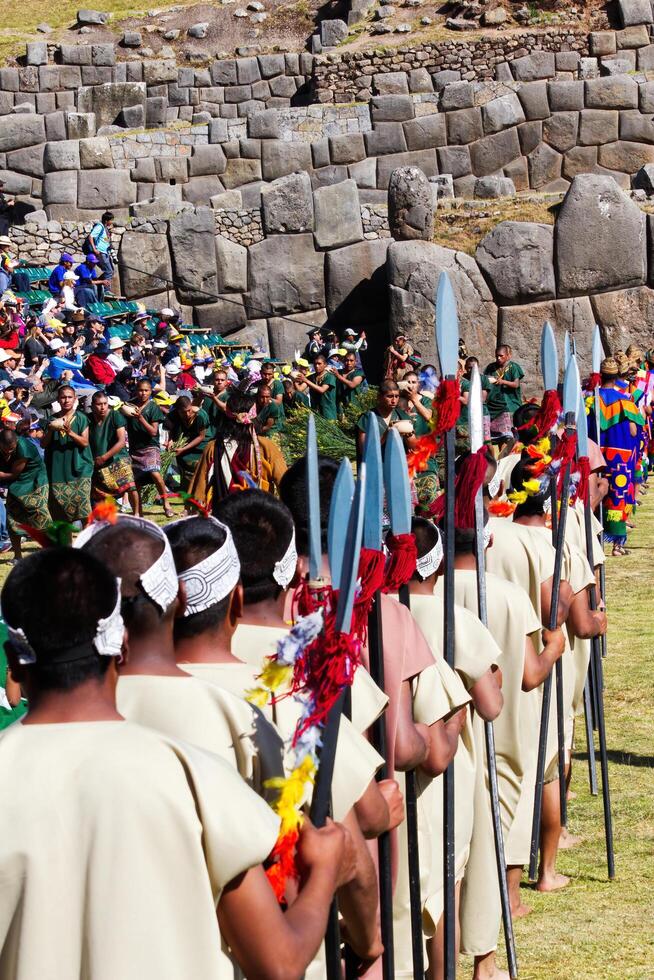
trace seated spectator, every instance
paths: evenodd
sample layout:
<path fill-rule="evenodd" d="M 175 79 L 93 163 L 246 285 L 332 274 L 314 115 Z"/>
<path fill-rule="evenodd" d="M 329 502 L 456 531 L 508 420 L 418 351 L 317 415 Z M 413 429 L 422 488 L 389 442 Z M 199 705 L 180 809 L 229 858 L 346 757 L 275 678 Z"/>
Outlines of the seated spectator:
<path fill-rule="evenodd" d="M 84 375 L 93 383 L 103 388 L 109 385 L 115 380 L 116 372 L 114 368 L 108 359 L 110 350 L 108 343 L 103 338 L 97 345 L 93 351 L 88 357 L 84 365 Z"/>
<path fill-rule="evenodd" d="M 65 252 L 61 254 L 60 260 L 53 270 L 48 280 L 48 288 L 53 297 L 58 297 L 61 292 L 64 274 L 72 269 L 73 265 L 73 256 Z"/>
<path fill-rule="evenodd" d="M 87 308 L 98 301 L 98 286 L 109 286 L 110 281 L 102 279 L 97 256 L 93 254 L 88 254 L 84 262 L 79 264 L 74 271 L 78 278 L 75 290 L 75 298 L 78 305 Z"/>

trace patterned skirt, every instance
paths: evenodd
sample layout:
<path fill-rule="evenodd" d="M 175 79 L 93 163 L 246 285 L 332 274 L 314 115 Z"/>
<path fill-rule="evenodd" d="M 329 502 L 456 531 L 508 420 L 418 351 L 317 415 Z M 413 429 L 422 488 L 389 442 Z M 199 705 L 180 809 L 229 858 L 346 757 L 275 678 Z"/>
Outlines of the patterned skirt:
<path fill-rule="evenodd" d="M 53 520 L 62 520 L 70 523 L 77 520 L 85 522 L 91 514 L 91 489 L 92 481 L 90 477 L 83 477 L 69 483 L 50 483 L 49 507 Z"/>
<path fill-rule="evenodd" d="M 497 436 L 507 435 L 511 436 L 512 432 L 513 421 L 511 412 L 504 412 L 499 415 L 490 421 L 490 434 Z"/>
<path fill-rule="evenodd" d="M 133 475 L 137 482 L 141 483 L 146 482 L 152 472 L 161 472 L 161 452 L 159 447 L 152 446 L 130 452 Z"/>
<path fill-rule="evenodd" d="M 120 457 L 111 460 L 105 465 L 95 470 L 93 475 L 92 486 L 95 497 L 103 497 L 107 495 L 118 497 L 129 491 L 135 489 L 135 482 L 131 464 L 128 458 Z"/>
<path fill-rule="evenodd" d="M 16 534 L 20 529 L 19 525 L 26 525 L 38 529 L 44 529 L 52 520 L 48 506 L 49 488 L 47 484 L 36 488 L 32 491 L 19 497 L 9 492 L 6 499 L 7 521 L 9 529 Z"/>

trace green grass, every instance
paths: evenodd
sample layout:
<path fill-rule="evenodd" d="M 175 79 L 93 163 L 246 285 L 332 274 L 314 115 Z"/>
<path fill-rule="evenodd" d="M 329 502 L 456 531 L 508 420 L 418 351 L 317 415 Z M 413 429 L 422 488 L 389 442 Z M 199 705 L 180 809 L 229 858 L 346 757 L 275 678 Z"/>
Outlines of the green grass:
<path fill-rule="evenodd" d="M 601 797 L 589 796 L 583 723 L 578 725 L 572 787 L 578 797 L 569 804 L 569 830 L 584 837 L 577 849 L 560 853 L 559 869 L 573 879 L 566 890 L 545 896 L 524 889 L 525 900 L 535 911 L 515 926 L 521 980 L 651 980 L 654 976 L 654 747 L 654 698 L 652 694 L 652 650 L 654 646 L 654 624 L 650 570 L 654 538 L 654 510 L 651 497 L 646 497 L 644 506 L 638 509 L 637 528 L 630 534 L 630 556 L 607 560 L 608 658 L 604 661 L 606 714 L 616 861 L 616 880 L 607 882 Z"/>

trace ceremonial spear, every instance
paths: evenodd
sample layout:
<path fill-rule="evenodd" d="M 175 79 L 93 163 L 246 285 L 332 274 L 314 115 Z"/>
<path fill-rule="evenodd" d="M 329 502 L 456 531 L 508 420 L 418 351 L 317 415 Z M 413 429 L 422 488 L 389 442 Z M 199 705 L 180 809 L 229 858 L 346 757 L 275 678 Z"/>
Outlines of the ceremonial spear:
<path fill-rule="evenodd" d="M 508 964 L 510 977 L 514 980 L 518 975 L 516 952 L 506 872 L 506 862 L 500 812 L 493 721 L 484 721 L 484 730 L 488 770 L 490 798 L 498 878 Z M 475 529 L 475 550 L 478 608 L 478 616 L 483 626 L 488 627 L 484 545 L 484 518 L 483 485 L 476 492 L 474 517 Z M 483 430 L 483 412 L 481 382 L 477 366 L 473 364 L 468 402 L 470 453 L 476 453 L 484 447 Z"/>
<path fill-rule="evenodd" d="M 443 650 L 446 663 L 454 670 L 454 597 L 455 587 L 454 576 L 455 422 L 445 430 L 445 490 L 446 498 L 444 524 L 444 626 Z M 444 972 L 445 980 L 456 980 L 456 921 L 455 888 L 454 813 L 454 767 L 451 761 L 443 776 L 444 813 Z M 455 398 L 458 393 L 457 375 L 459 330 L 456 302 L 448 274 L 444 271 L 440 274 L 436 295 L 436 319 L 435 332 L 441 372 L 441 385 L 446 393 L 451 388 L 451 397 Z"/>
<path fill-rule="evenodd" d="M 418 839 L 416 770 L 405 771 L 405 794 L 409 883 L 413 970 L 414 980 L 423 980 L 425 971 L 423 949 L 422 908 Z M 412 506 L 406 455 L 401 437 L 396 429 L 390 429 L 386 438 L 384 461 L 384 483 L 392 535 L 406 535 L 411 533 Z M 399 600 L 406 608 L 410 608 L 410 595 L 408 583 L 399 588 Z"/>
<path fill-rule="evenodd" d="M 537 872 L 537 862 L 540 834 L 542 803 L 547 752 L 552 676 L 550 671 L 543 684 L 535 792 L 530 853 L 529 878 L 535 880 Z M 558 610 L 565 532 L 569 502 L 570 474 L 570 461 L 563 461 L 563 467 L 560 512 L 555 543 L 555 559 L 550 607 L 549 630 L 557 629 Z M 579 374 L 575 355 L 571 355 L 565 373 L 563 385 L 563 404 L 565 431 L 564 439 L 574 439 L 577 411 L 580 393 Z M 559 778 L 561 781 L 561 736 L 563 725 L 562 712 L 559 708 L 557 697 L 557 733 L 559 768 Z M 565 797 L 565 773 L 563 773 L 563 785 L 560 789 Z M 552 515 L 556 513 L 556 501 L 553 501 Z M 562 804 L 562 818 L 564 808 Z"/>
<path fill-rule="evenodd" d="M 594 410 L 596 425 L 596 441 L 601 450 L 599 391 L 601 377 L 600 373 L 601 363 L 604 357 L 604 353 L 599 326 L 595 324 L 592 343 L 592 359 Z M 602 527 L 600 534 L 600 542 L 603 548 L 603 502 L 601 498 L 598 507 L 598 519 Z M 600 589 L 601 595 L 605 600 L 605 567 L 603 563 L 600 567 Z M 602 657 L 606 657 L 607 653 L 606 642 L 606 633 L 601 637 L 601 647 Z M 602 666 L 600 661 L 598 666 L 601 674 Z"/>
<path fill-rule="evenodd" d="M 600 753 L 600 762 L 602 777 L 602 790 L 608 874 L 609 879 L 615 878 L 615 868 L 612 821 L 610 795 L 603 692 L 598 671 L 601 661 L 600 637 L 592 637 L 591 642 L 591 664 L 595 665 L 595 682 L 596 716 Z M 578 405 L 577 434 L 580 457 L 588 457 L 588 443 L 587 420 L 584 401 L 581 397 Z M 593 534 L 591 518 L 591 504 L 586 493 L 584 508 L 586 551 L 589 564 L 594 568 L 593 549 Z M 589 591 L 589 604 L 592 611 L 597 608 L 595 583 Z"/>

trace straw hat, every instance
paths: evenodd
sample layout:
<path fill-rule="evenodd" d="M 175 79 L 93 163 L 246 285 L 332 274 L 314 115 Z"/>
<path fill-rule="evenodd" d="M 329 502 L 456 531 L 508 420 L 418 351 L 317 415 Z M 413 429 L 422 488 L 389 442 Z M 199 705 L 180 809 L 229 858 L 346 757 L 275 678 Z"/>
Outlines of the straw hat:
<path fill-rule="evenodd" d="M 614 357 L 607 357 L 600 363 L 600 374 L 607 376 L 617 376 L 619 371 L 618 364 Z"/>

